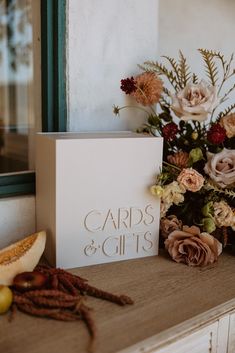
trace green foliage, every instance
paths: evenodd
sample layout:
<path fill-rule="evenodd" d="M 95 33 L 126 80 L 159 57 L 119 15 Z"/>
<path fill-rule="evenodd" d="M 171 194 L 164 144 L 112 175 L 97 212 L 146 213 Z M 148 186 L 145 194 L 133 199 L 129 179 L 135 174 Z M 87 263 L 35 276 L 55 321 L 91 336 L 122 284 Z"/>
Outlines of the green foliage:
<path fill-rule="evenodd" d="M 204 185 L 204 189 L 210 191 L 212 191 L 216 193 L 223 194 L 229 198 L 234 199 L 235 197 L 235 191 L 231 189 L 223 189 L 214 184 L 211 180 L 207 180 Z"/>
<path fill-rule="evenodd" d="M 218 80 L 218 68 L 215 62 L 215 56 L 213 52 L 203 49 L 198 49 L 198 50 L 202 56 L 203 60 L 204 60 L 206 73 L 208 78 L 213 86 L 215 86 Z"/>
<path fill-rule="evenodd" d="M 169 81 L 175 92 L 182 90 L 191 80 L 195 85 L 200 81 L 196 74 L 191 72 L 190 67 L 187 62 L 187 60 L 182 51 L 179 51 L 179 56 L 178 60 L 166 55 L 161 57 L 166 60 L 166 64 L 156 61 L 147 61 L 142 65 L 138 65 L 141 69 L 147 72 L 154 72 L 160 76 L 164 76 Z M 205 65 L 205 73 L 211 85 L 218 86 L 218 96 L 224 85 L 231 77 L 235 75 L 235 70 L 230 67 L 234 58 L 232 54 L 229 59 L 226 59 L 220 51 L 209 50 L 200 48 L 198 50 L 201 55 Z M 170 107 L 169 97 L 171 99 L 171 92 L 164 86 L 160 104 Z M 235 84 L 233 84 L 224 94 L 220 100 L 220 103 L 224 102 L 235 89 Z M 228 107 L 225 111 L 220 113 L 219 117 L 224 116 L 234 108 Z M 220 78 L 219 73 L 222 67 L 222 76 L 221 81 L 219 84 Z M 214 110 L 212 114 L 213 117 Z"/>
<path fill-rule="evenodd" d="M 145 65 L 140 65 L 138 66 L 146 72 L 154 72 L 158 74 L 160 76 L 162 75 L 168 78 L 169 81 L 175 90 L 177 91 L 181 88 L 179 84 L 178 79 L 174 72 L 166 67 L 164 64 L 158 62 L 148 61 L 143 64 Z"/>
<path fill-rule="evenodd" d="M 187 82 L 191 79 L 192 75 L 191 74 L 189 64 L 188 66 L 186 58 L 183 54 L 181 50 L 179 52 L 179 73 L 181 86 L 182 88 L 186 86 Z"/>
<path fill-rule="evenodd" d="M 169 68 L 164 64 L 157 61 L 156 62 L 152 61 L 147 61 L 142 65 L 138 65 L 141 69 L 147 72 L 154 72 L 161 76 L 162 75 L 166 77 L 175 90 L 176 92 L 184 88 L 191 79 L 195 82 L 199 81 L 198 80 L 196 75 L 191 73 L 190 68 L 187 62 L 186 58 L 180 50 L 179 53 L 179 57 L 178 61 L 168 56 L 161 56 L 169 63 Z M 169 92 L 164 92 L 169 96 Z"/>
<path fill-rule="evenodd" d="M 235 108 L 235 103 L 233 104 L 228 107 L 222 112 L 219 113 L 217 120 L 218 120 L 223 117 L 227 115 L 232 112 Z"/>

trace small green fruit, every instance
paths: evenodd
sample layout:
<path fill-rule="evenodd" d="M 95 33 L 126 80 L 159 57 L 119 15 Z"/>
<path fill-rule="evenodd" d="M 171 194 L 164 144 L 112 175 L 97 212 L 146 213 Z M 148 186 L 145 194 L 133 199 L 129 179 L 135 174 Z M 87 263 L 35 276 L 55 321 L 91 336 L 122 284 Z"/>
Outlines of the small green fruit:
<path fill-rule="evenodd" d="M 0 285 L 0 314 L 3 314 L 7 312 L 10 307 L 12 303 L 13 298 L 13 294 L 10 288 L 6 286 L 2 285 Z"/>

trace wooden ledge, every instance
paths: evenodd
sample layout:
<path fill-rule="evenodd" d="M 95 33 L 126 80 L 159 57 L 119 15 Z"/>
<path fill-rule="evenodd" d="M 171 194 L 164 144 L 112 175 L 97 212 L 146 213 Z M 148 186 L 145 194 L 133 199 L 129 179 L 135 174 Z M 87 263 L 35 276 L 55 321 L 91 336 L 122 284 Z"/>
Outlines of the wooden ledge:
<path fill-rule="evenodd" d="M 132 352 L 133 348 L 127 348 L 134 346 L 136 352 L 141 350 L 150 345 L 161 345 L 171 340 L 176 336 L 186 334 L 192 330 L 201 326 L 227 312 L 235 309 L 235 256 L 224 254 L 220 256 L 218 263 L 204 268 L 190 268 L 184 265 L 175 263 L 163 252 L 161 256 L 95 266 L 71 270 L 89 279 L 89 283 L 114 293 L 130 295 L 135 301 L 135 306 L 120 307 L 108 302 L 93 298 L 88 298 L 87 304 L 94 308 L 94 317 L 97 324 L 99 341 L 96 353 Z M 0 317 L 0 346 L 2 352 L 17 353 L 56 353 L 60 352 L 73 353 L 85 353 L 89 337 L 83 322 L 62 322 L 32 317 L 17 312 L 15 320 L 9 324 L 5 316 Z"/>

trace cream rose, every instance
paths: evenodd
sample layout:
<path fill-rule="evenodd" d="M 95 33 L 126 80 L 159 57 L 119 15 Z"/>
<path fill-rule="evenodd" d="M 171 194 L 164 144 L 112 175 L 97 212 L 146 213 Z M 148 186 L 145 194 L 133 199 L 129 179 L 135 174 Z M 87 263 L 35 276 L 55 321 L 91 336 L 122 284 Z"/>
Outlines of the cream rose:
<path fill-rule="evenodd" d="M 204 179 L 202 175 L 192 168 L 186 168 L 182 170 L 177 179 L 178 183 L 183 186 L 186 190 L 193 192 L 195 192 L 199 191 L 202 187 L 204 183 Z"/>
<path fill-rule="evenodd" d="M 216 226 L 221 227 L 225 226 L 226 227 L 231 226 L 233 223 L 233 219 L 234 217 L 233 212 L 230 206 L 224 201 L 219 201 L 221 202 L 216 202 L 213 204 L 214 210 L 214 219 Z"/>
<path fill-rule="evenodd" d="M 235 136 L 235 113 L 231 113 L 233 114 L 230 114 L 221 118 L 219 122 L 221 126 L 225 129 L 226 133 L 226 136 L 229 138 L 231 138 Z"/>
<path fill-rule="evenodd" d="M 235 150 L 229 150 L 225 148 L 221 151 L 220 153 L 214 154 L 208 152 L 207 155 L 207 162 L 204 168 L 205 173 L 209 175 L 212 180 L 219 186 L 222 188 L 231 187 L 233 187 L 235 182 Z"/>
<path fill-rule="evenodd" d="M 185 88 L 178 92 L 174 95 L 172 95 L 172 103 L 171 108 L 179 118 L 186 121 L 191 120 L 195 120 L 200 122 L 206 120 L 209 113 L 211 113 L 218 103 L 216 87 L 208 85 L 203 79 L 199 84 L 188 83 Z"/>
<path fill-rule="evenodd" d="M 189 227 L 184 225 L 183 230 L 176 230 L 169 234 L 168 238 L 165 241 L 165 246 L 173 260 L 177 262 L 181 262 L 186 264 L 190 266 L 204 266 L 215 262 L 222 251 L 222 244 L 214 237 L 207 233 L 200 233 L 200 229 L 195 226 Z"/>

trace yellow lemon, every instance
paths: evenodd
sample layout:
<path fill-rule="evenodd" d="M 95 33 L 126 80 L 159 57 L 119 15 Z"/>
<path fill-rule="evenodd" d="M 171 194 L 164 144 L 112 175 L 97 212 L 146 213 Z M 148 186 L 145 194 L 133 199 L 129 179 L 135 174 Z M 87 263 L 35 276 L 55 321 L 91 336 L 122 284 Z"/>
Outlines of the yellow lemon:
<path fill-rule="evenodd" d="M 0 285 L 0 314 L 3 314 L 7 312 L 11 305 L 12 304 L 13 296 L 11 289 L 6 286 L 2 285 Z"/>

